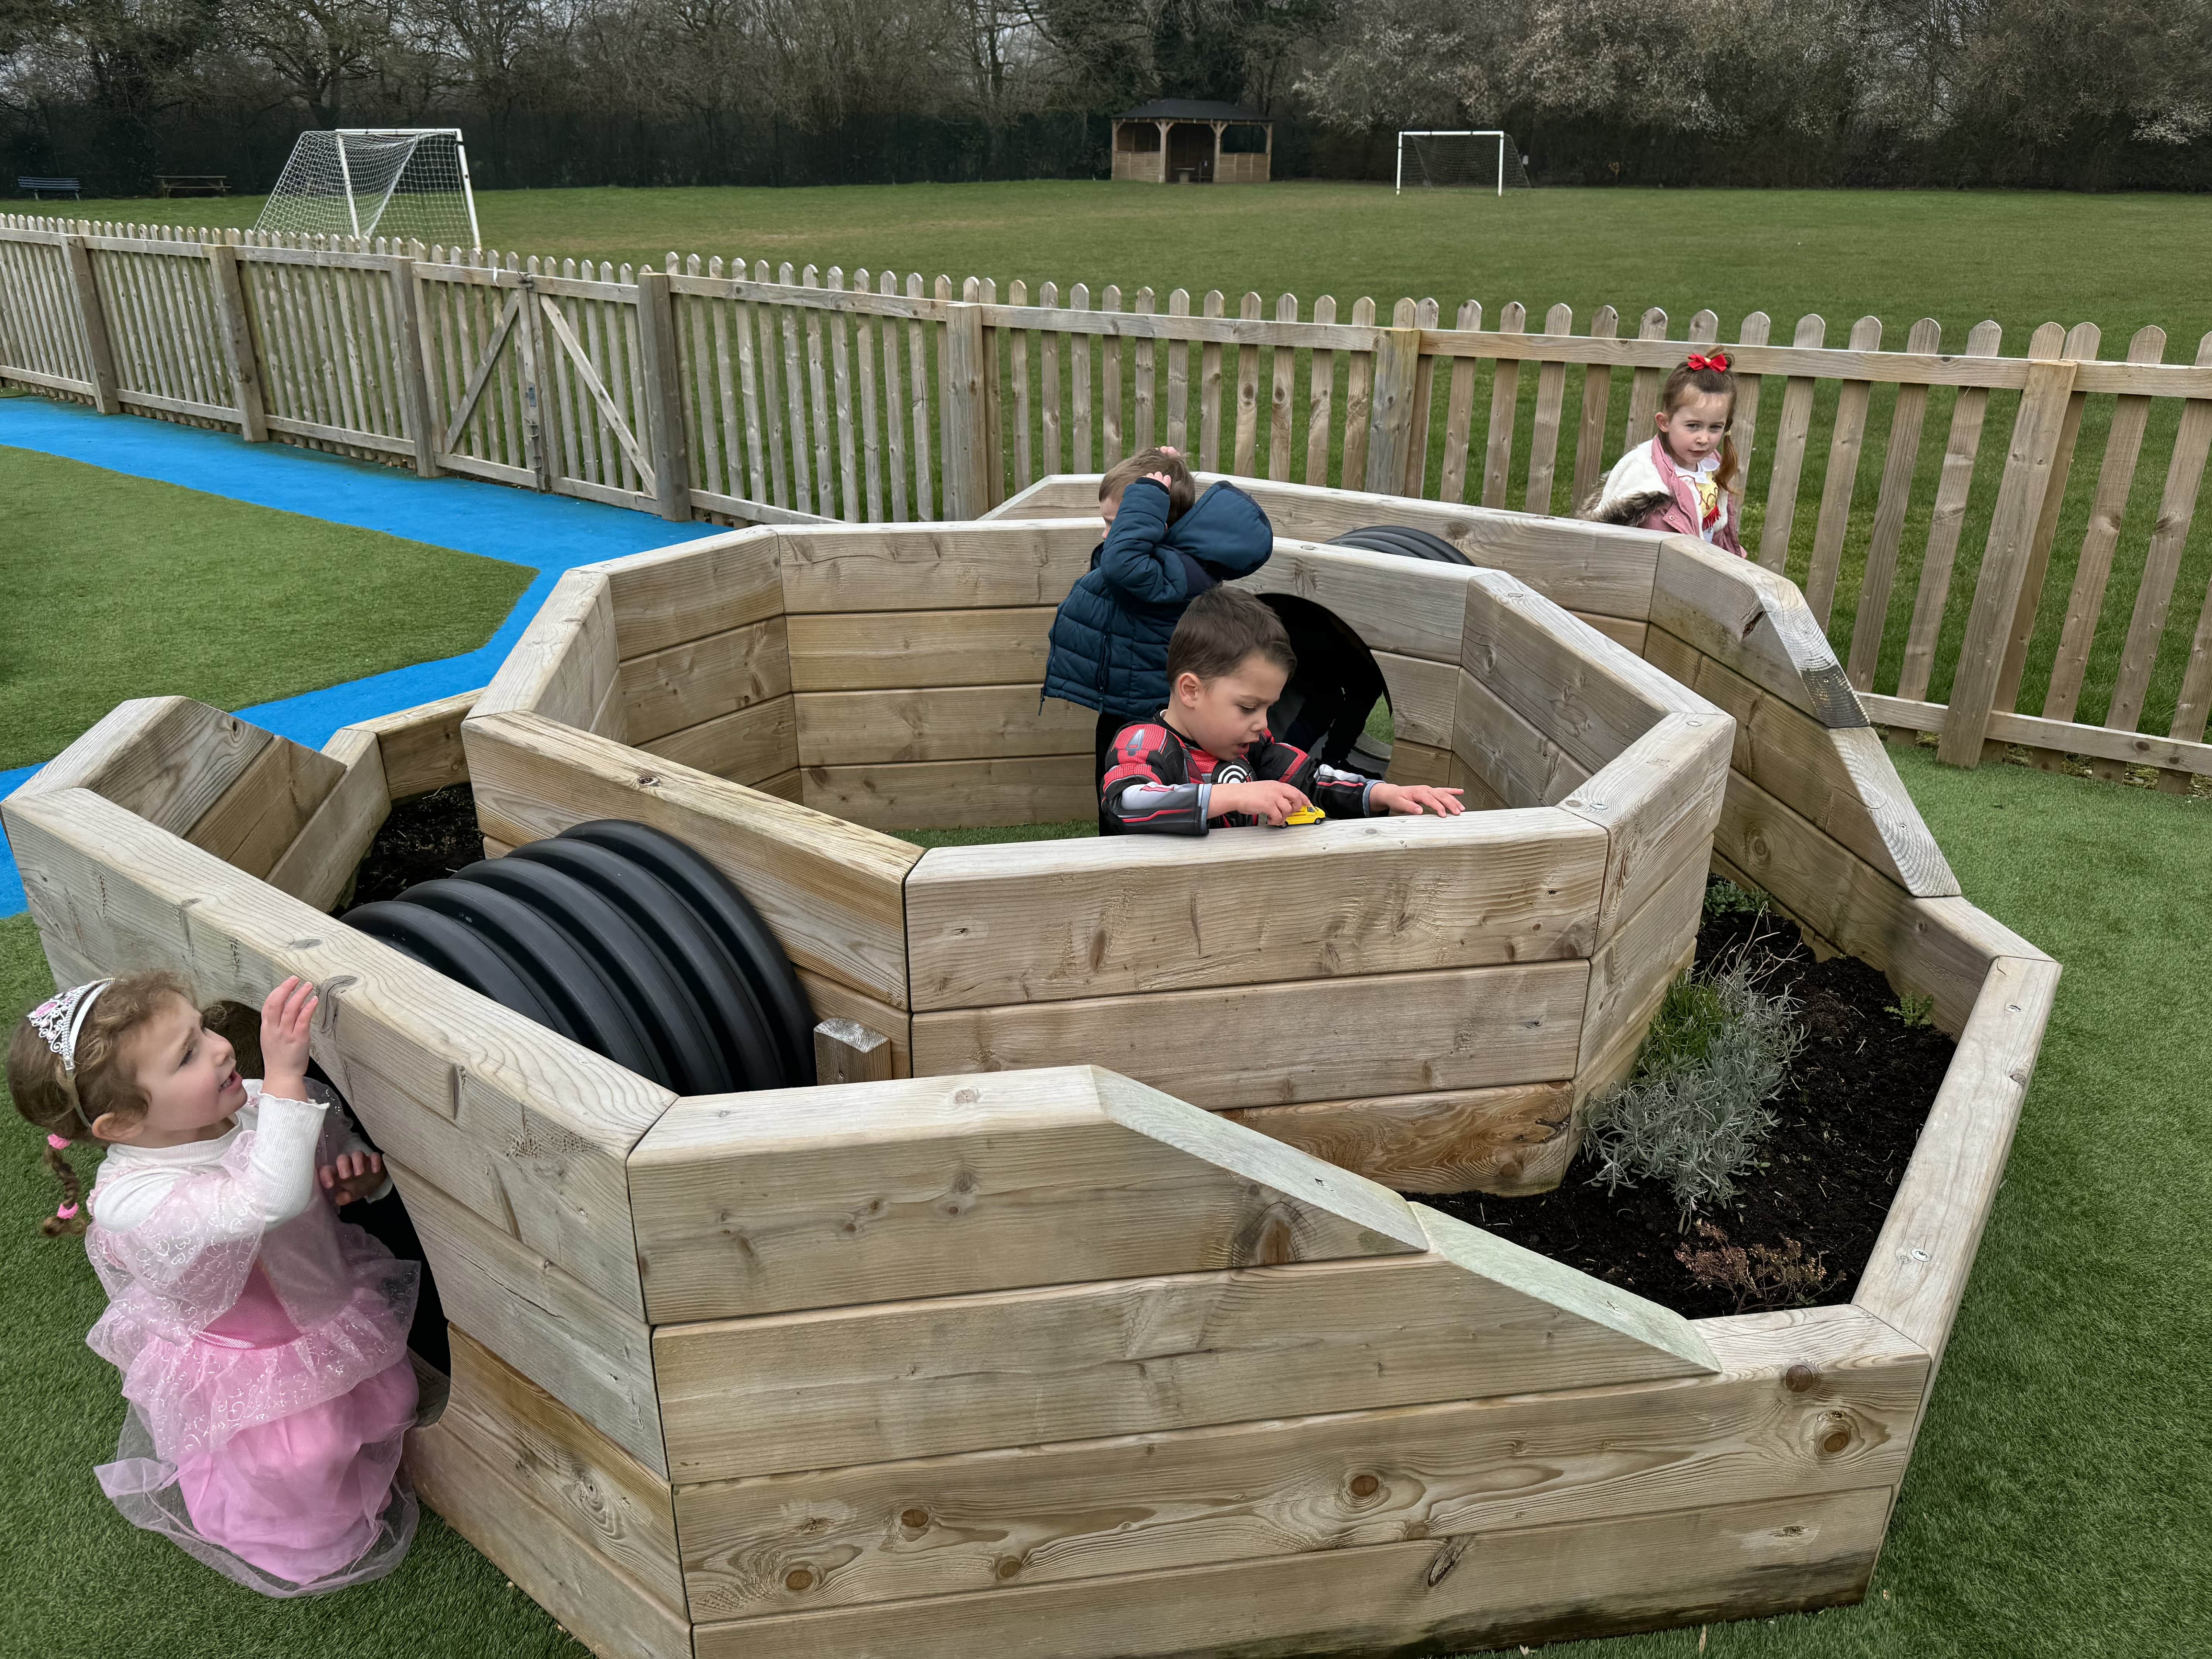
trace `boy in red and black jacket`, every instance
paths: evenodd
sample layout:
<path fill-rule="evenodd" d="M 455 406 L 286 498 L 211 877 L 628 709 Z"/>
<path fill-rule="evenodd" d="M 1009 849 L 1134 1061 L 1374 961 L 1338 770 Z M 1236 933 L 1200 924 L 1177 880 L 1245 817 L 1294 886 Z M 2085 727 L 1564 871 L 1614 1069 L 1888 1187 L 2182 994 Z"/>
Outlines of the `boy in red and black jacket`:
<path fill-rule="evenodd" d="M 1193 600 L 1175 630 L 1168 652 L 1169 702 L 1157 720 L 1125 725 L 1108 752 L 1102 783 L 1102 827 L 1109 833 L 1205 834 L 1210 826 L 1278 825 L 1313 805 L 1332 817 L 1462 812 L 1458 790 L 1395 785 L 1321 765 L 1304 750 L 1273 739 L 1266 719 L 1297 665 L 1286 632 L 1272 609 L 1243 590 L 1218 586 Z"/>

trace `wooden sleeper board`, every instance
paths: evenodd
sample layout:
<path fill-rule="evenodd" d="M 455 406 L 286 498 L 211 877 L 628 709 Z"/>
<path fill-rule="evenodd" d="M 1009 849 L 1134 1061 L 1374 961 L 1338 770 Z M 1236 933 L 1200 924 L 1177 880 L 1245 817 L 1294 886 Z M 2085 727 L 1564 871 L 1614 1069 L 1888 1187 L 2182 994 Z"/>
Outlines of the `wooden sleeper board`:
<path fill-rule="evenodd" d="M 1551 1188 L 1560 1176 L 1549 1148 L 1568 1133 L 1573 1090 L 1570 1081 L 1227 1110 L 1221 1115 L 1402 1193 L 1454 1193 L 1472 1190 L 1513 1196 Z"/>
<path fill-rule="evenodd" d="M 785 606 L 793 615 L 832 612 L 1056 606 L 1089 568 L 1090 554 L 1104 535 L 1093 487 L 1091 522 L 1057 517 L 1030 521 L 996 519 L 986 531 L 964 524 L 883 525 L 782 531 L 779 538 Z"/>
<path fill-rule="evenodd" d="M 624 706 L 627 740 L 639 745 L 790 692 L 791 678 L 785 621 L 780 616 L 623 659 L 616 680 Z"/>
<path fill-rule="evenodd" d="M 511 712 L 527 713 L 589 731 L 617 678 L 616 623 L 608 577 L 586 568 L 564 574 L 473 708 L 476 718 Z"/>
<path fill-rule="evenodd" d="M 674 1497 L 692 1610 L 702 1622 L 1086 1581 L 1235 1560 L 1260 1563 L 1401 1542 L 1796 1498 L 1895 1482 L 1903 1477 L 1929 1362 L 1869 1315 L 1845 1306 L 1789 1316 L 1700 1322 L 1722 1369 L 1713 1374 L 1603 1390 L 1578 1389 L 1258 1421 L 680 1486 Z"/>
<path fill-rule="evenodd" d="M 780 565 L 780 532 L 764 527 L 724 532 L 645 553 L 577 568 L 604 576 L 608 583 L 620 659 L 644 656 L 684 641 L 727 632 L 781 614 L 784 607 Z"/>
<path fill-rule="evenodd" d="M 460 724 L 482 694 L 482 688 L 392 714 L 356 723 L 346 730 L 369 732 L 377 738 L 390 801 L 398 802 L 467 780 L 466 763 L 460 736 Z"/>
<path fill-rule="evenodd" d="M 1097 787 L 1088 742 L 1080 753 L 1022 758 L 952 760 L 904 764 L 811 766 L 801 769 L 803 798 L 810 809 L 850 823 L 880 829 L 932 829 L 1050 823 L 1093 816 L 1097 808 Z"/>
<path fill-rule="evenodd" d="M 652 1319 L 663 1323 L 1074 1282 L 1425 1249 L 1426 1239 L 1405 1203 L 1383 1188 L 1121 1077 L 1080 1067 L 684 1099 L 632 1152 L 629 1175 Z"/>
<path fill-rule="evenodd" d="M 653 1347 L 672 1480 L 680 1483 L 1106 1435 L 1146 1432 L 1279 1416 L 1710 1374 L 1719 1365 L 1689 1321 L 1435 1212 L 1415 1206 L 1430 1251 L 994 1292 L 656 1328 Z"/>

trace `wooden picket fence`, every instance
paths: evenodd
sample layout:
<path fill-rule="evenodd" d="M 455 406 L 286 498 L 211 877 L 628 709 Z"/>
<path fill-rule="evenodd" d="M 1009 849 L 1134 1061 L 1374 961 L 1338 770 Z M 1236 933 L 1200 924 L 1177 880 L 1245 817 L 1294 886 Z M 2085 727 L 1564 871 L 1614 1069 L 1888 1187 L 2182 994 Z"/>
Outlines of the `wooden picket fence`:
<path fill-rule="evenodd" d="M 1628 336 L 1611 307 L 1577 325 L 1561 305 L 1532 333 L 1522 306 L 1462 305 L 1447 329 L 1436 301 L 1316 302 L 1170 292 L 995 283 L 669 256 L 661 270 L 386 243 L 0 215 L 0 377 L 113 412 L 130 411 L 610 503 L 677 519 L 788 522 L 970 520 L 1051 472 L 1091 472 L 1157 441 L 1186 449 L 1207 471 L 1552 514 L 1572 512 L 1625 447 L 1650 437 L 1661 382 L 1687 345 L 1719 341 L 1717 319 L 1700 311 L 1677 340 L 1655 309 Z M 1780 345 L 1755 312 L 1728 346 L 1743 380 L 1733 435 L 1746 466 L 1746 543 L 1759 562 L 1798 580 L 1877 724 L 1938 732 L 1944 760 L 1972 766 L 1992 744 L 2086 757 L 2105 776 L 2148 765 L 2172 791 L 2212 770 L 2212 591 L 2187 635 L 2167 626 L 2174 597 L 2212 576 L 2212 533 L 2191 533 L 2212 435 L 2212 335 L 2187 365 L 2165 363 L 2163 331 L 2141 330 L 2120 362 L 2102 359 L 2094 326 L 2038 328 L 2023 357 L 2000 356 L 1998 325 L 1984 322 L 1951 354 L 1928 319 L 1893 352 L 1870 317 L 1837 349 L 1811 315 Z M 1887 418 L 1878 483 L 1861 489 L 1862 460 Z M 2161 489 L 2138 465 L 2147 449 L 2168 455 Z M 2124 629 L 2112 589 L 2136 595 Z"/>

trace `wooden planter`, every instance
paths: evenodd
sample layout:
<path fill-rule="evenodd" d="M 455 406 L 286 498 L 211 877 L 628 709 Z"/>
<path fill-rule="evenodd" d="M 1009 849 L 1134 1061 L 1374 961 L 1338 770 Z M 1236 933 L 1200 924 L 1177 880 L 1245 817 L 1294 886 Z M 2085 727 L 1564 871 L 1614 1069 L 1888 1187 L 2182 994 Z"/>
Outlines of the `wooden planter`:
<path fill-rule="evenodd" d="M 571 1630 L 603 1654 L 1191 1654 L 1464 1648 L 1814 1607 L 1863 1594 L 1999 1174 L 2054 991 L 2057 965 L 1964 901 L 1793 587 L 1684 540 L 1285 486 L 1254 486 L 1286 536 L 1389 520 L 1432 527 L 1505 576 L 1283 544 L 1263 580 L 1327 604 L 1377 648 L 1410 763 L 1461 782 L 1489 809 L 1456 822 L 1220 836 L 1171 860 L 1143 845 L 919 850 L 869 830 L 927 805 L 1016 819 L 1088 810 L 1041 760 L 1088 751 L 1033 711 L 1042 617 L 1088 556 L 1096 482 L 1050 480 L 987 525 L 732 534 L 572 575 L 460 729 L 458 705 L 348 730 L 319 757 L 177 699 L 125 705 L 1 808 L 57 977 L 173 965 L 208 995 L 256 1000 L 291 971 L 325 987 L 313 1047 L 391 1158 L 456 1329 L 452 1402 L 410 1460 L 428 1500 Z M 1571 1148 L 1574 1097 L 1628 1062 L 1656 993 L 1688 947 L 1707 863 L 1771 892 L 1820 944 L 1863 956 L 1934 1005 L 1961 1045 L 1853 1304 L 1691 1322 L 1444 1217 L 1306 1150 L 1391 1172 L 1534 1182 Z M 890 1034 L 904 1075 L 889 1082 L 681 1101 L 324 915 L 390 799 L 466 768 L 493 850 L 599 815 L 659 823 L 738 875 L 798 962 L 818 1009 Z M 1152 1055 L 1119 1024 L 1181 997 L 1242 1021 L 1273 998 L 1319 997 L 1284 1025 L 1326 1076 L 1323 1021 L 1355 1042 L 1397 1007 L 1373 987 L 1453 985 L 1404 1031 L 1460 1030 L 1457 999 L 1489 999 L 1562 1036 L 1560 1069 L 1416 1079 L 1359 1097 L 1296 1073 Z M 1201 854 L 1285 894 L 1261 957 L 1209 957 Z M 1468 1152 L 1512 1091 L 1549 1086 L 1557 1103 L 1510 1155 Z M 1158 1065 L 1218 1111 L 1121 1075 Z M 1453 1053 L 1509 1047 L 1489 1024 Z"/>

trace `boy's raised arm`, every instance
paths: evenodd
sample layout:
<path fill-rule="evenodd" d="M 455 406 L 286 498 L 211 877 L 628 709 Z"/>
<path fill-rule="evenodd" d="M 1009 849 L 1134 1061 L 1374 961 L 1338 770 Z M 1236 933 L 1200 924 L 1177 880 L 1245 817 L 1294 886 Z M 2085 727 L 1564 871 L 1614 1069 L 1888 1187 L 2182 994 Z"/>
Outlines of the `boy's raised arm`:
<path fill-rule="evenodd" d="M 1125 490 L 1100 556 L 1100 572 L 1108 585 L 1128 598 L 1152 605 L 1172 603 L 1185 598 L 1186 583 L 1180 558 L 1160 547 L 1168 528 L 1170 498 L 1167 488 L 1147 477 L 1133 482 Z"/>

